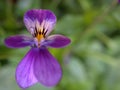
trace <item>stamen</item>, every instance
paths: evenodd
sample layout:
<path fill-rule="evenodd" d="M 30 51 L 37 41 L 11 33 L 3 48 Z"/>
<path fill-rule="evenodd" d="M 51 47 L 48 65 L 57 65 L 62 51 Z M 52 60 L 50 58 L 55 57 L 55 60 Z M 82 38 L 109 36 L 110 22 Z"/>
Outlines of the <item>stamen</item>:
<path fill-rule="evenodd" d="M 38 33 L 36 37 L 38 40 L 39 42 L 43 37 L 44 39 L 44 36 Z"/>

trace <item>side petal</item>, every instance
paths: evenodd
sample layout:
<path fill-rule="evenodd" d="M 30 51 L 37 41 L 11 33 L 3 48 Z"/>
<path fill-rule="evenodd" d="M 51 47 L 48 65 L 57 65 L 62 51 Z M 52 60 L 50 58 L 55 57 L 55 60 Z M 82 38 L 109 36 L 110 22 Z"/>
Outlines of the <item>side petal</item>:
<path fill-rule="evenodd" d="M 11 36 L 7 38 L 6 38 L 4 42 L 7 47 L 12 48 L 20 48 L 24 47 L 29 46 L 32 44 L 32 39 L 30 37 L 23 35 L 18 35 L 14 36 Z"/>
<path fill-rule="evenodd" d="M 40 49 L 35 62 L 34 63 L 34 73 L 38 81 L 39 82 L 45 86 L 51 87 L 56 85 L 61 79 L 62 75 L 62 71 L 60 65 L 55 58 L 51 55 L 47 49 Z"/>
<path fill-rule="evenodd" d="M 46 29 L 45 33 L 47 31 L 46 35 L 48 35 L 52 30 L 56 22 L 56 17 L 53 12 L 49 11 L 51 10 L 39 9 L 34 9 L 27 11 L 24 16 L 24 21 L 25 25 L 30 33 L 33 34 L 35 32 L 35 28 L 43 29 L 43 27 L 45 31 Z"/>
<path fill-rule="evenodd" d="M 33 70 L 33 63 L 35 62 L 36 52 L 34 49 L 31 49 L 22 60 L 18 65 L 16 71 L 16 79 L 17 83 L 21 88 L 25 88 L 29 87 L 37 82 L 37 81 L 34 75 Z"/>
<path fill-rule="evenodd" d="M 45 45 L 55 48 L 61 48 L 67 46 L 69 43 L 70 45 L 71 40 L 68 38 L 62 35 L 52 35 L 48 37 L 45 42 Z"/>

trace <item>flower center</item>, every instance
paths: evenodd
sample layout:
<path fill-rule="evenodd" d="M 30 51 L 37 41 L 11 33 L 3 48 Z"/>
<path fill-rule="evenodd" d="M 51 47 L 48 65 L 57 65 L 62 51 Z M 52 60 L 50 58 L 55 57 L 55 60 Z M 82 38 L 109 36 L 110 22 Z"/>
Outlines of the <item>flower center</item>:
<path fill-rule="evenodd" d="M 33 36 L 35 39 L 35 43 L 37 47 L 40 47 L 46 36 L 47 30 L 46 30 L 43 28 L 36 28 L 36 26 L 34 32 Z"/>
<path fill-rule="evenodd" d="M 45 38 L 45 36 L 47 32 L 48 31 L 45 31 L 44 27 L 41 31 L 41 29 L 37 29 L 35 26 L 34 35 L 33 36 L 38 39 L 39 42 L 42 38 Z"/>
<path fill-rule="evenodd" d="M 42 39 L 45 37 L 43 35 L 38 33 L 36 36 L 36 37 L 39 43 L 41 40 Z"/>

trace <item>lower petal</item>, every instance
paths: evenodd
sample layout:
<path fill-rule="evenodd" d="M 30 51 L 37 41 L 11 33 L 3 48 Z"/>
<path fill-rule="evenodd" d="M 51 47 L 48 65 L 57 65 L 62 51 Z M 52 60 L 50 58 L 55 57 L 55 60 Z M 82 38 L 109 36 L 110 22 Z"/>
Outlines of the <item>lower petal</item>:
<path fill-rule="evenodd" d="M 50 54 L 48 50 L 44 48 L 45 49 L 40 49 L 35 62 L 34 63 L 34 73 L 38 81 L 45 86 L 51 87 L 56 85 L 60 80 L 62 76 L 62 71 L 60 65 L 54 57 Z"/>
<path fill-rule="evenodd" d="M 24 47 L 29 46 L 32 44 L 32 39 L 30 37 L 23 35 L 17 35 L 15 36 L 11 36 L 5 39 L 5 44 L 7 47 L 14 48 L 20 48 Z"/>
<path fill-rule="evenodd" d="M 36 52 L 34 49 L 31 49 L 22 60 L 18 65 L 16 71 L 16 80 L 18 84 L 21 88 L 25 88 L 29 87 L 37 82 L 37 81 L 34 75 L 33 70 L 33 63 L 35 62 Z"/>

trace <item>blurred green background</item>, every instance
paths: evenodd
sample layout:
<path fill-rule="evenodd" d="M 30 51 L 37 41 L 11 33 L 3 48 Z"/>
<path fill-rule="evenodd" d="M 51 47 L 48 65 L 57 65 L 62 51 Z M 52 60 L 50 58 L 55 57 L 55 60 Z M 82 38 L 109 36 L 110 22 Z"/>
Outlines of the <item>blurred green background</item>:
<path fill-rule="evenodd" d="M 30 47 L 19 49 L 11 49 L 7 48 L 4 44 L 4 39 L 9 36 L 19 34 L 29 34 L 26 29 L 25 25 L 23 23 L 23 16 L 26 11 L 30 9 L 36 8 L 43 9 L 49 9 L 53 11 L 56 15 L 58 20 L 56 25 L 52 34 L 57 33 L 62 34 L 72 39 L 72 43 L 68 46 L 61 49 L 56 49 L 52 48 L 49 49 L 52 54 L 57 58 L 61 65 L 63 70 L 63 77 L 59 84 L 55 87 L 51 88 L 47 88 L 39 84 L 37 84 L 29 88 L 28 90 L 120 90 L 120 4 L 118 4 L 118 0 L 0 0 L 0 90 L 20 90 L 16 83 L 15 78 L 15 71 L 16 67 L 19 62 L 24 56 L 26 54 Z"/>

